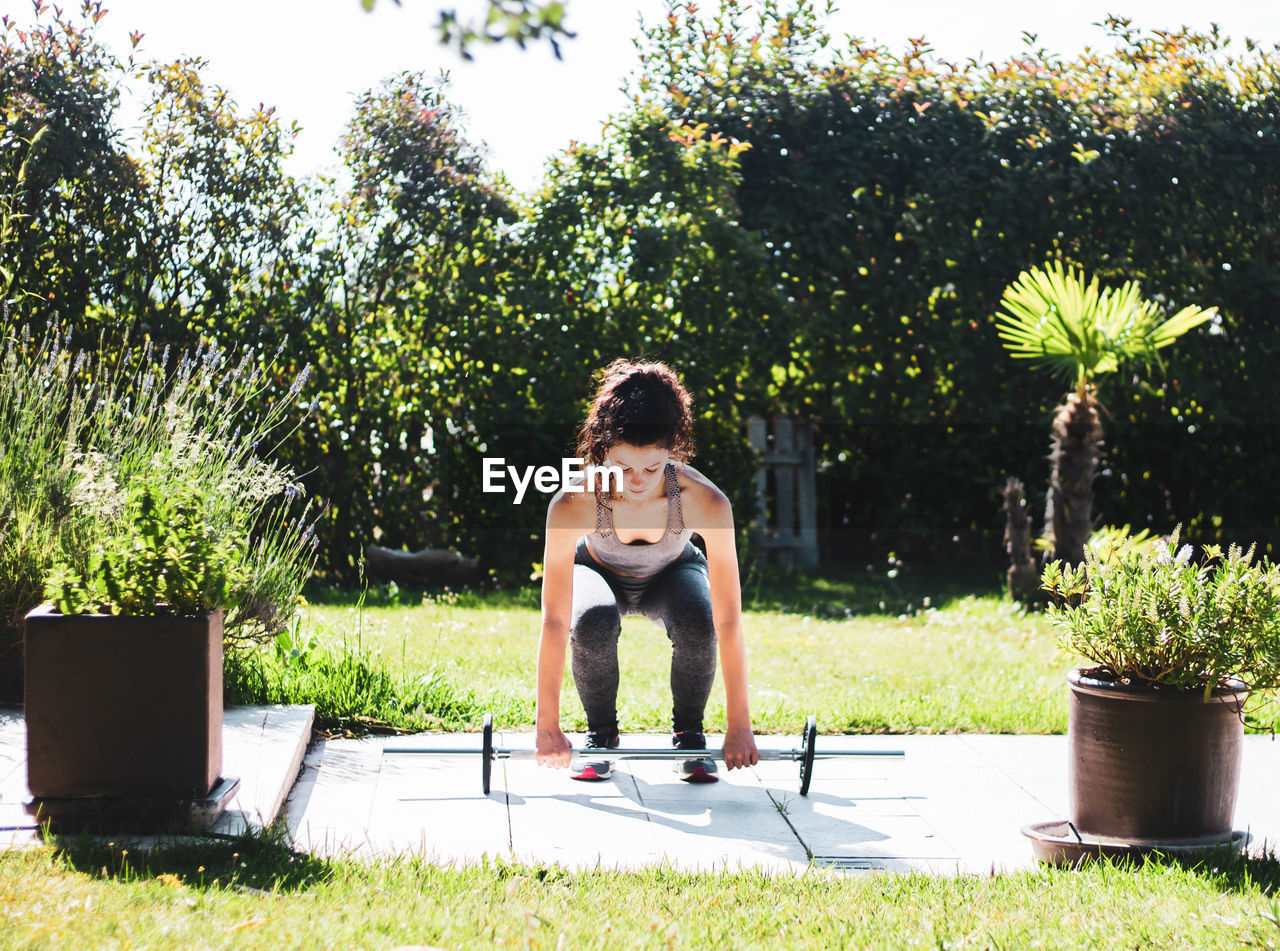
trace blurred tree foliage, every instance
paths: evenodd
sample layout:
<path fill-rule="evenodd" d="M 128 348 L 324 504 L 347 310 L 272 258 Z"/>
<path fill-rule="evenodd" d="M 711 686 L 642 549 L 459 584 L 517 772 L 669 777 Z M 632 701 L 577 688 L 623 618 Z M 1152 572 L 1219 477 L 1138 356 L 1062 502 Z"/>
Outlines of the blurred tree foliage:
<path fill-rule="evenodd" d="M 551 164 L 543 190 L 535 196 L 520 233 L 519 292 L 511 300 L 528 319 L 526 351 L 537 374 L 534 405 L 556 407 L 555 432 L 572 436 L 590 392 L 590 374 L 620 354 L 647 355 L 678 367 L 696 399 L 697 466 L 704 463 L 743 513 L 751 513 L 750 480 L 753 462 L 745 440 L 745 409 L 764 405 L 750 372 L 768 337 L 768 328 L 744 318 L 744 308 L 763 304 L 757 288 L 765 259 L 754 236 L 742 228 L 732 211 L 743 147 L 699 126 L 683 124 L 652 108 L 641 108 L 609 124 L 599 146 L 574 145 Z M 574 442 L 563 437 L 554 454 L 572 454 Z M 579 399 L 566 404 L 564 393 L 573 393 Z"/>
<path fill-rule="evenodd" d="M 827 557 L 863 559 L 880 552 L 999 557 L 998 490 L 1012 472 L 1044 485 L 1044 430 L 1058 392 L 1005 357 L 992 320 L 1003 290 L 1022 269 L 1058 258 L 1114 283 L 1135 279 L 1150 299 L 1219 307 L 1221 319 L 1197 330 L 1169 357 L 1165 384 L 1117 378 L 1108 398 L 1111 440 L 1095 500 L 1104 519 L 1164 529 L 1181 520 L 1197 540 L 1280 539 L 1265 473 L 1280 444 L 1272 412 L 1280 278 L 1276 242 L 1280 208 L 1280 85 L 1274 53 L 1209 34 L 1145 32 L 1111 19 L 1112 51 L 1064 59 L 1033 46 L 1008 63 L 942 63 L 918 40 L 900 53 L 824 33 L 824 8 L 810 0 L 721 3 L 706 13 L 679 2 L 643 33 L 631 109 L 613 118 L 597 143 L 571 145 L 550 163 L 541 189 L 522 196 L 485 170 L 441 88 L 418 74 L 395 77 L 357 99 L 336 177 L 294 182 L 284 169 L 292 134 L 267 107 L 245 113 L 200 78 L 201 63 L 118 63 L 93 41 L 94 5 L 77 21 L 45 13 L 31 30 L 7 21 L 0 53 L 0 193 L 19 195 L 17 236 L 3 251 L 28 321 L 58 313 L 90 333 L 136 319 L 159 341 L 188 343 L 201 334 L 283 350 L 282 375 L 313 364 L 307 399 L 317 410 L 279 451 L 330 507 L 320 529 L 329 572 L 352 578 L 364 545 L 457 547 L 506 578 L 522 580 L 539 556 L 543 505 L 480 492 L 484 455 L 524 468 L 569 455 L 595 370 L 619 354 L 669 359 L 698 396 L 699 464 L 731 494 L 743 524 L 752 510 L 743 418 L 752 413 L 791 415 L 818 423 L 820 516 Z M 151 93 L 141 133 L 126 142 L 114 116 L 123 83 L 144 81 Z M 30 151 L 27 181 L 17 186 L 17 167 Z"/>
<path fill-rule="evenodd" d="M 0 107 L 3 111 L 3 128 L 0 132 L 0 175 L 12 200 L 17 223 L 3 248 L 4 265 L 12 271 L 11 294 L 35 297 L 26 301 L 36 320 L 56 314 L 80 314 L 97 301 L 112 296 L 120 266 L 129 259 L 134 247 L 136 165 L 123 149 L 114 117 L 125 66 L 92 40 L 91 27 L 78 26 L 71 16 L 44 17 L 25 31 L 6 14 L 0 21 L 4 30 L 0 54 Z M 37 155 L 31 156 L 29 145 L 43 128 Z M 14 189 L 24 161 L 28 164 L 22 188 Z"/>
<path fill-rule="evenodd" d="M 135 244 L 127 267 L 122 269 L 110 304 L 117 311 L 139 319 L 143 329 L 162 339 L 187 338 L 197 334 L 245 336 L 237 328 L 254 315 L 243 312 L 247 302 L 265 296 L 297 249 L 295 234 L 306 210 L 303 192 L 283 169 L 296 129 L 282 127 L 273 108 L 262 106 L 240 115 L 224 90 L 206 86 L 201 77 L 202 60 L 147 64 L 137 72 L 149 89 L 135 159 L 134 199 L 138 210 L 132 232 Z"/>
<path fill-rule="evenodd" d="M 1196 332 L 1169 361 L 1168 383 L 1158 387 L 1119 380 L 1111 404 L 1113 444 L 1098 489 L 1103 518 L 1164 529 L 1182 519 L 1199 538 L 1280 538 L 1274 502 L 1258 489 L 1280 435 L 1267 398 L 1258 399 L 1277 340 L 1277 201 L 1280 196 L 1277 56 L 1249 42 L 1238 52 L 1219 34 L 1143 32 L 1121 18 L 1106 24 L 1116 49 L 1067 60 L 1033 46 L 1007 64 L 941 62 L 917 39 L 900 54 L 853 39 L 836 42 L 822 31 L 823 10 L 812 2 L 746 4 L 725 0 L 707 16 L 680 2 L 642 41 L 643 69 L 633 85 L 636 100 L 750 146 L 743 159 L 737 214 L 774 258 L 771 296 L 788 304 L 773 322 L 792 342 L 774 369 L 776 410 L 813 417 L 821 425 L 827 526 L 852 530 L 848 539 L 827 533 L 835 551 L 860 552 L 872 535 L 897 548 L 955 551 L 951 540 L 984 539 L 992 551 L 997 489 L 1009 471 L 1045 472 L 1043 437 L 1033 430 L 1052 415 L 1051 388 L 1026 378 L 1000 352 L 992 320 L 1000 291 L 1020 270 L 1050 258 L 1079 264 L 1114 282 L 1134 278 L 1157 300 L 1220 306 L 1226 319 Z"/>
<path fill-rule="evenodd" d="M 548 41 L 557 60 L 561 58 L 560 39 L 571 39 L 576 35 L 567 29 L 565 22 L 566 3 L 559 0 L 484 0 L 483 17 L 461 18 L 455 8 L 441 8 L 438 26 L 440 41 L 455 48 L 466 60 L 474 59 L 471 50 L 479 43 L 515 42 L 523 50 L 529 42 Z M 377 0 L 360 0 L 366 12 L 374 9 Z M 392 0 L 398 7 L 401 0 Z"/>
<path fill-rule="evenodd" d="M 362 545 L 372 541 L 391 547 L 455 547 L 473 553 L 483 520 L 475 517 L 487 416 L 501 396 L 503 368 L 521 366 L 504 302 L 510 225 L 517 215 L 504 193 L 485 177 L 479 155 L 456 133 L 454 112 L 438 87 L 416 74 L 404 74 L 361 96 L 341 146 L 347 181 L 326 183 L 325 229 L 316 233 L 309 256 L 315 261 L 296 294 L 307 306 L 295 309 L 294 345 L 316 363 L 321 410 L 295 450 L 316 474 L 316 490 L 328 500 L 329 551 L 341 558 L 337 569 L 348 574 L 358 566 Z"/>

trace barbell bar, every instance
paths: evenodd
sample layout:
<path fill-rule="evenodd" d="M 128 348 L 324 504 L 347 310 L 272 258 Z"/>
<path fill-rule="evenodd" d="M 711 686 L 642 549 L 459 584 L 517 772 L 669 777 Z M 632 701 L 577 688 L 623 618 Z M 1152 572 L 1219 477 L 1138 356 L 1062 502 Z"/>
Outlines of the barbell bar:
<path fill-rule="evenodd" d="M 490 793 L 492 763 L 496 760 L 536 760 L 537 753 L 535 749 L 494 747 L 492 714 L 485 713 L 483 720 L 481 748 L 398 746 L 384 746 L 383 755 L 426 755 L 440 757 L 481 756 L 482 788 L 485 795 Z M 817 725 L 816 716 L 811 715 L 807 718 L 802 738 L 804 746 L 787 750 L 760 749 L 757 754 L 761 761 L 798 761 L 800 765 L 800 795 L 807 796 L 813 773 L 814 760 L 841 757 L 902 758 L 906 753 L 901 750 L 832 750 L 819 753 L 816 749 Z M 575 749 L 570 750 L 571 755 L 613 761 L 663 759 L 670 760 L 693 759 L 724 759 L 723 749 L 685 750 L 670 748 L 608 749 Z"/>

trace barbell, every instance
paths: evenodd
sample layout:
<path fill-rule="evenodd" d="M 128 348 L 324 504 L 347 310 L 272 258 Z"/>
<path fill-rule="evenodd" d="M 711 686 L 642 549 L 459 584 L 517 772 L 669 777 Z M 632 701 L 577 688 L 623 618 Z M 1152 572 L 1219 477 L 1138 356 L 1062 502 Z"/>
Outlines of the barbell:
<path fill-rule="evenodd" d="M 480 756 L 483 794 L 489 795 L 493 761 L 502 759 L 523 760 L 536 759 L 537 753 L 534 749 L 495 748 L 493 744 L 493 723 L 491 714 L 485 713 L 483 720 L 481 749 L 451 747 L 385 746 L 383 755 L 425 755 L 439 757 Z M 807 795 L 813 774 L 814 760 L 841 757 L 904 757 L 903 750 L 833 750 L 820 753 L 816 752 L 817 716 L 811 715 L 807 718 L 802 737 L 803 747 L 786 750 L 757 750 L 760 761 L 799 761 L 800 795 Z M 680 750 L 671 748 L 625 749 L 570 749 L 571 755 L 612 761 L 662 759 L 670 760 L 707 759 L 724 760 L 722 749 Z"/>

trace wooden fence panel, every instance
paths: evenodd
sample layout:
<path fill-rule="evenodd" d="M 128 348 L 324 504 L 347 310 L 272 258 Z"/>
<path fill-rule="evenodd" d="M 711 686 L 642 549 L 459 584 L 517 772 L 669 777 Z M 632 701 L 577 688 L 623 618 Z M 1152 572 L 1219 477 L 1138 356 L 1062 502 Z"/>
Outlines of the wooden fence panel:
<path fill-rule="evenodd" d="M 770 445 L 768 422 L 759 416 L 748 418 L 748 443 L 760 455 L 760 464 L 755 475 L 756 513 L 753 529 L 758 549 L 757 564 L 764 568 L 772 558 L 779 568 L 790 569 L 798 564 L 806 571 L 816 569 L 819 564 L 816 519 L 816 467 L 814 454 L 812 425 L 778 417 L 772 421 L 773 439 Z M 771 514 L 769 504 L 770 471 L 772 478 L 774 507 Z"/>

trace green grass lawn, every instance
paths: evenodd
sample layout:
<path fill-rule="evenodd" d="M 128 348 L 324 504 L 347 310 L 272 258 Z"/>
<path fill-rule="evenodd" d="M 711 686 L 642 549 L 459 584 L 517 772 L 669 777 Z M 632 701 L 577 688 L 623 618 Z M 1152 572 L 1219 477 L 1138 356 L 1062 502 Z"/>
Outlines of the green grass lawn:
<path fill-rule="evenodd" d="M 0 853 L 0 948 L 27 951 L 94 949 L 389 949 L 404 946 L 456 949 L 503 947 L 540 949 L 721 948 L 1206 948 L 1276 947 L 1280 938 L 1273 888 L 1280 880 L 1280 864 L 1273 860 L 1241 860 L 1223 868 L 1145 867 L 1137 870 L 1100 866 L 1077 872 L 1045 869 L 993 877 L 944 878 L 915 874 L 842 875 L 820 871 L 771 878 L 759 873 L 686 874 L 663 868 L 626 874 L 597 870 L 582 872 L 498 863 L 443 869 L 411 859 L 391 861 L 316 860 L 266 840 L 212 841 L 142 853 L 119 844 L 68 841 L 62 847 Z"/>
<path fill-rule="evenodd" d="M 1057 655 L 1047 625 L 996 596 L 963 596 L 901 616 L 874 614 L 826 619 L 781 608 L 748 610 L 744 618 L 750 670 L 751 699 L 756 729 L 765 732 L 798 732 L 808 714 L 817 713 L 821 729 L 833 732 L 1060 732 L 1065 729 L 1064 675 L 1070 663 Z M 366 607 L 318 606 L 310 609 L 310 621 L 324 632 L 347 632 L 346 641 L 379 653 L 391 667 L 411 676 L 434 670 L 471 693 L 476 704 L 493 712 L 497 723 L 514 729 L 533 726 L 534 665 L 540 618 L 535 607 L 510 604 L 500 607 L 430 601 L 419 605 Z M 622 676 L 618 710 L 624 731 L 668 730 L 670 645 L 661 627 L 640 618 L 626 618 L 619 647 Z M 568 670 L 562 708 L 567 729 L 586 728 Z M 708 712 L 707 729 L 724 729 L 723 691 L 718 678 Z"/>
<path fill-rule="evenodd" d="M 1066 729 L 1066 671 L 1080 662 L 1057 651 L 1051 626 L 1037 613 L 1014 606 L 988 576 L 915 575 L 866 569 L 818 578 L 781 578 L 766 584 L 749 574 L 743 590 L 753 724 L 762 733 L 798 734 L 808 714 L 817 714 L 820 731 L 831 733 L 973 732 L 1060 733 Z M 488 711 L 501 729 L 529 729 L 533 726 L 535 661 L 540 619 L 536 586 L 511 592 L 414 594 L 383 586 L 356 597 L 349 592 L 314 591 L 290 651 L 269 649 L 229 668 L 232 695 L 244 702 L 315 702 L 322 727 L 357 732 L 381 725 L 413 731 L 475 729 Z M 670 645 L 660 627 L 641 618 L 626 618 L 620 642 L 620 719 L 624 732 L 668 730 Z M 561 714 L 566 731 L 583 731 L 585 724 L 567 663 Z M 1280 710 L 1253 701 L 1249 729 L 1266 732 L 1280 724 Z M 705 722 L 709 733 L 724 730 L 723 692 L 718 675 Z"/>
<path fill-rule="evenodd" d="M 992 877 L 811 873 L 773 878 L 752 871 L 693 875 L 662 869 L 623 873 L 494 864 L 438 868 L 417 860 L 321 860 L 295 853 L 270 836 L 232 841 L 213 839 L 146 852 L 124 843 L 73 840 L 0 855 L 0 949 L 126 948 L 377 949 L 403 946 L 560 948 L 1205 948 L 1280 947 L 1279 863 L 1274 858 L 1241 860 L 1222 868 L 1155 865 L 1134 870 L 1099 866 L 1076 872 L 1047 869 Z M 991 580 L 913 577 L 870 570 L 825 578 L 745 585 L 752 700 L 758 730 L 795 734 L 812 711 L 826 731 L 1060 731 L 1065 727 L 1065 671 L 1073 660 L 1058 655 L 1048 625 L 1003 601 Z M 299 632 L 238 666 L 236 687 L 248 701 L 316 702 L 331 729 L 475 727 L 486 709 L 505 727 L 530 727 L 538 621 L 536 591 L 427 597 L 382 588 L 369 592 L 360 608 L 350 594 L 317 591 Z M 647 622 L 629 618 L 621 638 L 623 729 L 662 730 L 667 727 L 669 650 L 663 632 Z M 571 684 L 565 679 L 566 726 L 583 727 Z M 722 692 L 717 685 L 707 729 L 723 729 Z"/>

